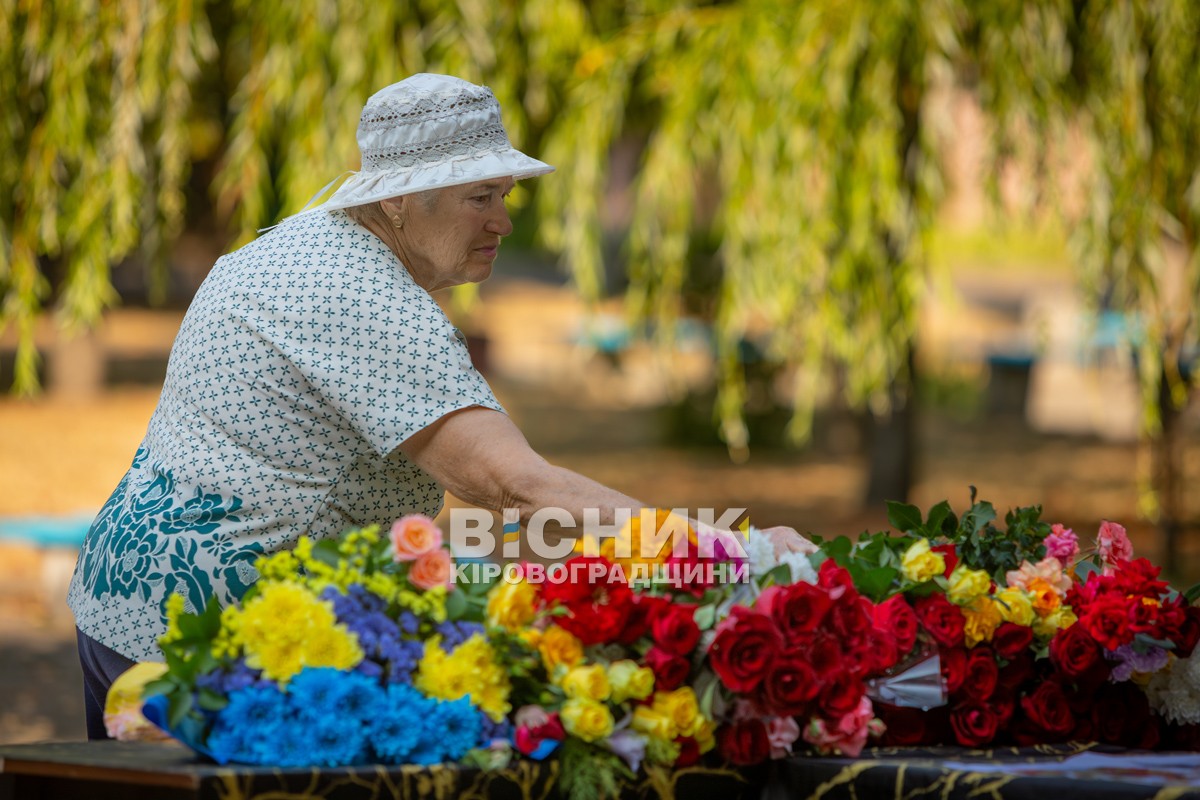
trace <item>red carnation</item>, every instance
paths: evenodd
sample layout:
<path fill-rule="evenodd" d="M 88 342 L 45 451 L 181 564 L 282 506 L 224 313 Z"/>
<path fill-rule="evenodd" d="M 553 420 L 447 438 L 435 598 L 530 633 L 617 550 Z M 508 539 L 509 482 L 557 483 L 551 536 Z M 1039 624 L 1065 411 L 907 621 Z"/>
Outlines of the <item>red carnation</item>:
<path fill-rule="evenodd" d="M 718 626 L 716 636 L 709 648 L 709 656 L 714 670 L 727 688 L 734 692 L 747 693 L 754 689 L 761 681 L 774 662 L 783 647 L 783 638 L 771 619 L 763 614 L 741 606 L 734 606 L 729 617 Z"/>

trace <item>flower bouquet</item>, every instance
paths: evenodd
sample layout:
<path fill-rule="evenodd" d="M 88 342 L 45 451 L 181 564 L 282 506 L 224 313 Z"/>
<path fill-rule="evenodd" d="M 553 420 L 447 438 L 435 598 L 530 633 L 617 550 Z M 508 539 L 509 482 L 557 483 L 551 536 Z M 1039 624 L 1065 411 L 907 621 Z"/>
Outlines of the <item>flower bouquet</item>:
<path fill-rule="evenodd" d="M 998 744 L 1026 745 L 1069 741 L 1096 741 L 1140 748 L 1167 746 L 1195 749 L 1200 715 L 1197 687 L 1190 675 L 1192 652 L 1200 636 L 1200 610 L 1189 604 L 1195 593 L 1177 594 L 1158 578 L 1160 570 L 1142 558 L 1135 559 L 1123 527 L 1109 521 L 1101 524 L 1095 544 L 1082 551 L 1074 531 L 1041 521 L 1040 506 L 1009 511 L 1001 528 L 992 505 L 972 496 L 972 505 L 960 519 L 944 501 L 923 516 L 914 506 L 890 504 L 889 520 L 899 533 L 863 535 L 854 545 L 844 537 L 819 543 L 823 554 L 847 569 L 858 589 L 876 602 L 876 622 L 893 633 L 902 662 L 915 650 L 936 651 L 948 698 L 945 705 L 878 702 L 874 706 L 886 730 L 881 742 L 891 745 L 955 744 L 974 747 Z"/>
<path fill-rule="evenodd" d="M 168 602 L 168 632 L 160 641 L 167 668 L 163 676 L 147 685 L 146 716 L 189 745 L 220 763 L 333 766 L 357 763 L 426 764 L 460 760 L 507 733 L 509 680 L 480 624 L 484 599 L 450 583 L 452 561 L 439 529 L 427 517 L 413 516 L 398 520 L 386 536 L 376 526 L 353 531 L 336 541 L 300 540 L 296 548 L 258 561 L 260 577 L 238 605 L 222 609 L 214 601 L 201 613 L 189 613 L 180 595 Z"/>

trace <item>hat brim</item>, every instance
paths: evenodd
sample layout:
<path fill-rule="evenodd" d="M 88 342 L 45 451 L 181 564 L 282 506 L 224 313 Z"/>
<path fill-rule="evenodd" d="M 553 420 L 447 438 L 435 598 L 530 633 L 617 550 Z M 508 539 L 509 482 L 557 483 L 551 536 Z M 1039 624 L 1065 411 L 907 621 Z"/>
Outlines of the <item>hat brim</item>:
<path fill-rule="evenodd" d="M 321 211 L 333 211 L 432 189 L 443 188 L 510 176 L 517 180 L 540 176 L 554 171 L 554 167 L 513 149 L 474 154 L 470 156 L 441 160 L 435 164 L 411 167 L 389 171 L 357 172 L 340 185 L 329 198 L 288 218 Z"/>

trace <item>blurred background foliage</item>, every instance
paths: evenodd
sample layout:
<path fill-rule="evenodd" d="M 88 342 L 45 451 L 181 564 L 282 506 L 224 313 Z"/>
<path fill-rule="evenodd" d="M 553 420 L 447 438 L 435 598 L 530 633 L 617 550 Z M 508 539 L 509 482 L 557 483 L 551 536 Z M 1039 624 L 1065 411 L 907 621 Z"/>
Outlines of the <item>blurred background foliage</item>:
<path fill-rule="evenodd" d="M 945 189 L 944 147 L 955 132 L 933 101 L 950 87 L 973 91 L 990 123 L 989 182 L 997 199 L 1002 171 L 1017 163 L 1032 177 L 1021 208 L 1031 219 L 1055 215 L 1068 232 L 1077 275 L 1096 307 L 1126 313 L 1143 389 L 1145 437 L 1154 445 L 1152 512 L 1170 526 L 1181 502 L 1175 420 L 1191 389 L 1200 299 L 1200 80 L 1200 5 L 1191 0 L 949 0 L 667 2 L 663 0 L 417 0 L 401 3 L 267 3 L 242 0 L 0 0 L 0 236 L 0 328 L 15 327 L 19 336 L 14 382 L 17 393 L 37 390 L 34 321 L 48 308 L 67 326 L 90 326 L 118 299 L 111 282 L 112 265 L 133 256 L 146 265 L 151 296 L 167 292 L 169 246 L 203 206 L 234 245 L 299 208 L 332 177 L 358 165 L 354 131 L 361 105 L 372 92 L 415 71 L 448 72 L 493 88 L 514 144 L 560 167 L 557 173 L 522 187 L 516 199 L 541 244 L 560 255 L 582 295 L 592 300 L 623 291 L 631 322 L 669 346 L 684 316 L 712 322 L 719 380 L 714 419 L 733 456 L 747 453 L 747 372 L 768 363 L 789 381 L 790 437 L 799 442 L 810 435 L 815 404 L 832 387 L 850 407 L 868 409 L 879 459 L 872 464 L 871 497 L 903 497 L 910 478 L 916 315 L 936 254 L 935 217 Z M 1069 194 L 1058 185 L 1056 162 L 1082 153 L 1089 167 Z M 604 206 L 617 183 L 630 201 L 623 217 Z M 616 260 L 605 243 L 615 236 L 622 244 Z"/>

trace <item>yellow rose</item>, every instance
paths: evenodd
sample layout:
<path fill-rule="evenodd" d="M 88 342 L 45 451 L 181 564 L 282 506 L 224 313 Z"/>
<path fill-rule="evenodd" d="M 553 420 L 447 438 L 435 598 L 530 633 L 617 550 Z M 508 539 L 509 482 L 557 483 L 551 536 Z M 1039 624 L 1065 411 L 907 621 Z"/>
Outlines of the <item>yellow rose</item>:
<path fill-rule="evenodd" d="M 1057 610 L 1061 605 L 1061 598 L 1058 590 L 1047 581 L 1039 576 L 1027 581 L 1025 589 L 1029 594 L 1032 606 L 1036 614 L 1042 617 L 1048 616 Z"/>
<path fill-rule="evenodd" d="M 561 665 L 572 668 L 583 661 L 583 647 L 581 642 L 568 631 L 552 624 L 543 634 L 537 647 L 547 672 L 553 676 L 557 667 Z"/>
<path fill-rule="evenodd" d="M 613 729 L 614 721 L 610 712 L 604 704 L 591 700 L 580 698 L 571 698 L 564 703 L 560 712 L 560 718 L 567 732 L 587 742 L 594 742 L 610 735 Z"/>
<path fill-rule="evenodd" d="M 610 687 L 608 678 L 605 668 L 600 664 L 585 666 L 577 666 L 570 669 L 563 678 L 560 685 L 567 697 L 599 701 L 606 700 L 610 694 Z"/>
<path fill-rule="evenodd" d="M 931 551 L 929 541 L 923 538 L 911 545 L 902 557 L 901 571 L 905 578 L 915 583 L 924 582 L 944 573 L 945 565 L 943 556 L 939 553 Z"/>
<path fill-rule="evenodd" d="M 488 624 L 510 632 L 514 632 L 529 625 L 535 618 L 536 587 L 523 580 L 516 583 L 501 582 L 491 589 L 488 596 L 487 609 Z"/>
<path fill-rule="evenodd" d="M 715 721 L 707 718 L 703 718 L 702 723 L 694 735 L 700 753 L 704 754 L 710 751 L 716 746 L 715 737 L 715 732 L 717 725 Z"/>
<path fill-rule="evenodd" d="M 680 736 L 692 736 L 696 734 L 704 720 L 698 706 L 698 701 L 691 687 L 685 686 L 670 692 L 659 692 L 655 694 L 653 702 L 653 709 L 669 719 Z"/>
<path fill-rule="evenodd" d="M 619 703 L 629 699 L 641 700 L 649 696 L 653 690 L 654 684 L 654 673 L 649 667 L 639 667 L 633 660 L 618 660 L 609 666 L 608 677 L 612 690 L 612 701 Z"/>
<path fill-rule="evenodd" d="M 1038 617 L 1034 620 L 1032 625 L 1035 635 L 1047 639 L 1053 637 L 1057 631 L 1068 627 L 1077 621 L 1077 617 L 1069 606 L 1063 605 L 1044 617 Z"/>
<path fill-rule="evenodd" d="M 668 716 L 649 706 L 642 705 L 635 708 L 631 726 L 636 731 L 652 738 L 664 741 L 673 741 L 678 734 L 673 722 Z"/>
<path fill-rule="evenodd" d="M 996 594 L 995 598 L 998 602 L 1000 614 L 1003 620 L 1027 627 L 1033 624 L 1035 613 L 1029 597 L 1019 589 L 1010 587 Z"/>
<path fill-rule="evenodd" d="M 962 606 L 970 605 L 977 598 L 988 593 L 991 586 L 991 579 L 987 572 L 980 570 L 973 570 L 960 563 L 952 572 L 948 580 L 947 598 L 954 604 Z"/>
<path fill-rule="evenodd" d="M 965 642 L 967 647 L 972 647 L 980 642 L 991 640 L 995 630 L 1003 620 L 1001 616 L 999 605 L 989 596 L 979 597 L 971 606 L 962 609 L 965 618 L 964 631 Z"/>

